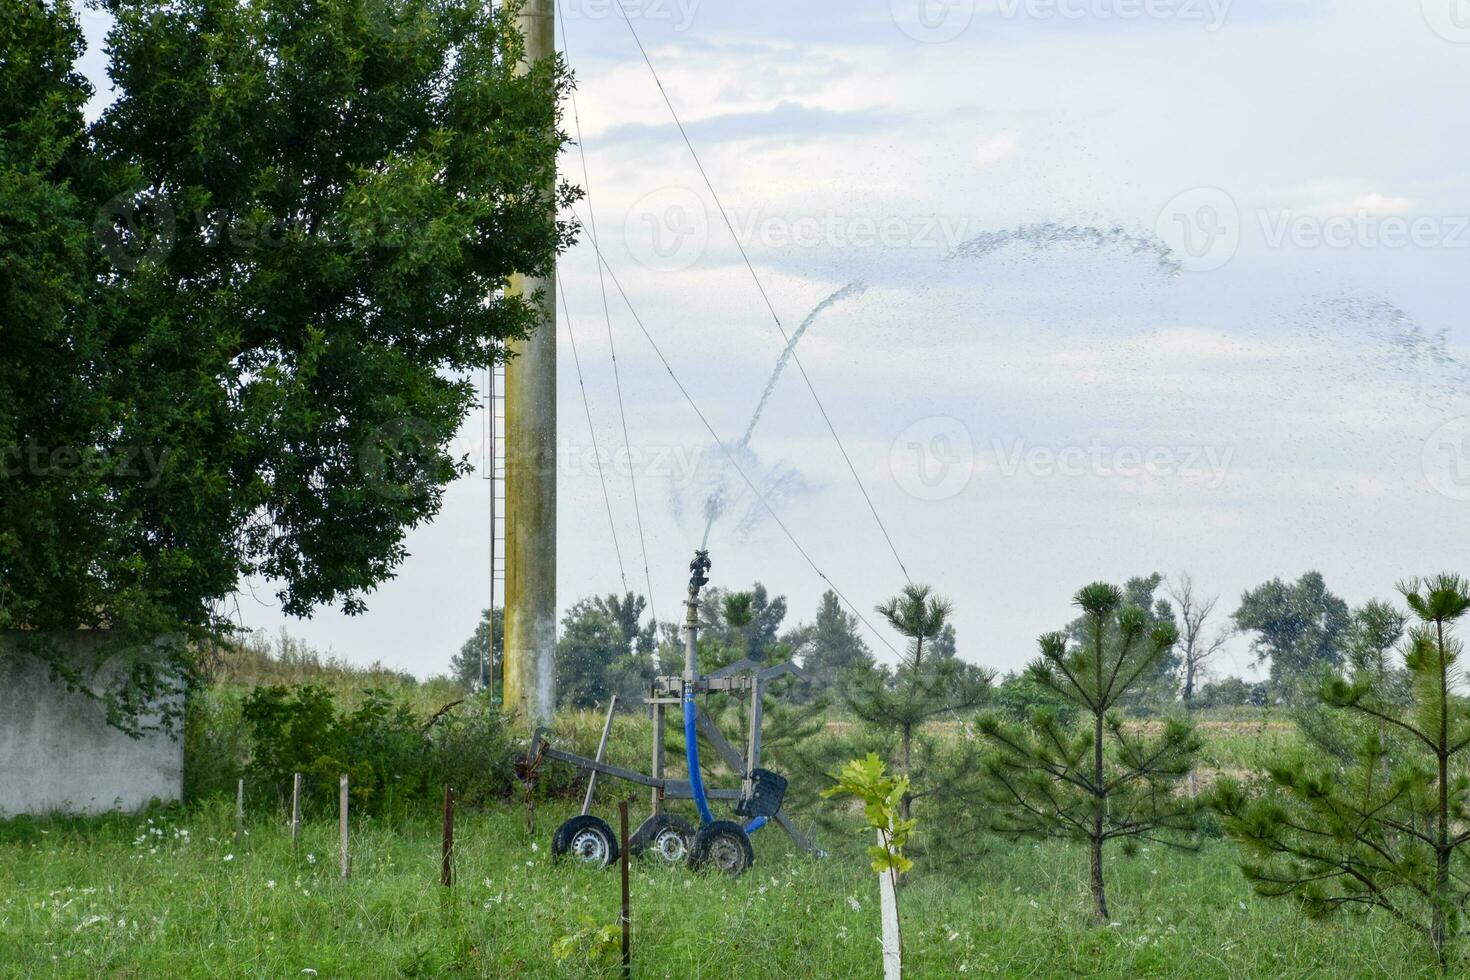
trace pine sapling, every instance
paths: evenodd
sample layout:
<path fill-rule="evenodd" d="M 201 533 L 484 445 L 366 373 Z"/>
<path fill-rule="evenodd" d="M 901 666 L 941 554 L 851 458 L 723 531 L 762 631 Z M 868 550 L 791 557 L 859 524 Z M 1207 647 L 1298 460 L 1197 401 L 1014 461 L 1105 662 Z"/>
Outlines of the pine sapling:
<path fill-rule="evenodd" d="M 1102 859 L 1105 844 L 1117 839 L 1132 847 L 1140 839 L 1178 845 L 1193 827 L 1196 804 L 1178 790 L 1191 768 L 1200 743 L 1187 722 L 1169 718 L 1158 733 L 1125 724 L 1112 708 L 1169 653 L 1177 638 L 1172 622 L 1151 623 L 1145 609 L 1124 605 L 1120 588 L 1097 582 L 1079 591 L 1073 601 L 1084 611 L 1080 641 L 1070 643 L 1062 632 L 1040 637 L 1040 657 L 1027 667 L 1029 678 L 1078 706 L 1081 725 L 1065 726 L 1051 707 L 1035 710 L 1028 725 L 1014 725 L 993 714 L 983 715 L 976 726 L 992 750 L 985 763 L 988 801 L 994 805 L 991 827 L 1003 835 L 1055 837 L 1087 841 L 1090 847 L 1090 883 L 1096 919 L 1109 920 Z"/>
<path fill-rule="evenodd" d="M 1358 671 L 1354 677 L 1329 676 L 1321 693 L 1326 704 L 1375 724 L 1362 729 L 1352 765 L 1326 765 L 1319 759 L 1291 758 L 1268 768 L 1271 788 L 1254 794 L 1233 781 L 1221 780 L 1210 803 L 1222 814 L 1226 831 L 1241 844 L 1247 857 L 1242 869 L 1259 894 L 1295 898 L 1309 915 L 1321 916 L 1343 909 L 1380 909 L 1426 938 L 1442 970 L 1449 965 L 1449 944 L 1461 934 L 1461 910 L 1470 899 L 1463 849 L 1470 839 L 1470 781 L 1465 772 L 1465 750 L 1470 747 L 1470 704 L 1458 693 L 1461 642 L 1453 636 L 1454 625 L 1470 611 L 1470 586 L 1458 575 L 1443 574 L 1424 582 L 1414 580 L 1399 587 L 1417 625 L 1410 631 L 1403 655 L 1412 694 L 1408 707 L 1382 671 Z"/>

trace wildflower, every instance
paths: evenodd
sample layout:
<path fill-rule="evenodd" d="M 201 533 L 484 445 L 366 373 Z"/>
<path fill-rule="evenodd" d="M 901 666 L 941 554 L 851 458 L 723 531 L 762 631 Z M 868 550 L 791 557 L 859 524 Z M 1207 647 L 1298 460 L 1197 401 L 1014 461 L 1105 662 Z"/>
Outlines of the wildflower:
<path fill-rule="evenodd" d="M 276 882 L 273 878 L 266 881 L 266 887 L 269 889 L 274 889 L 276 886 Z"/>
<path fill-rule="evenodd" d="M 530 844 L 532 852 L 539 852 L 539 844 L 534 841 Z"/>
<path fill-rule="evenodd" d="M 1028 904 L 1033 909 L 1039 909 L 1039 904 L 1035 899 L 1031 899 Z"/>
<path fill-rule="evenodd" d="M 316 859 L 313 853 L 308 853 L 306 856 L 307 864 L 315 864 Z"/>
<path fill-rule="evenodd" d="M 861 904 L 855 897 L 850 895 L 846 898 L 849 905 L 854 912 L 861 912 Z"/>
<path fill-rule="evenodd" d="M 233 853 L 229 853 L 224 856 L 223 861 L 228 862 L 233 861 L 234 857 Z"/>

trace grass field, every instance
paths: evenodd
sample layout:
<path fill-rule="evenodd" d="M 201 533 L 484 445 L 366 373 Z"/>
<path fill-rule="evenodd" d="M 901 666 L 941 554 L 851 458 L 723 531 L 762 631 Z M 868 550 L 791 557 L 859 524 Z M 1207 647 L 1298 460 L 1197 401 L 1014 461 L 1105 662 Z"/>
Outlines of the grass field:
<path fill-rule="evenodd" d="M 307 823 L 297 853 L 279 821 L 252 823 L 244 845 L 236 848 L 227 806 L 86 821 L 14 821 L 0 828 L 0 974 L 9 977 L 599 977 L 617 972 L 594 961 L 594 943 L 574 939 L 617 921 L 618 874 L 551 863 L 549 833 L 570 808 L 541 809 L 537 834 L 528 835 L 522 810 L 460 815 L 455 888 L 438 886 L 439 830 L 433 815 L 391 829 L 366 823 L 354 827 L 352 879 L 337 880 L 335 823 Z M 1434 977 L 1424 950 L 1381 915 L 1313 924 L 1285 903 L 1255 898 L 1241 880 L 1231 845 L 1210 841 L 1198 855 L 1150 848 L 1131 858 L 1116 853 L 1108 863 L 1115 922 L 1103 928 L 1090 924 L 1083 851 L 1062 844 L 989 845 L 962 876 L 918 870 L 901 893 L 909 977 Z M 636 862 L 632 886 L 635 977 L 870 977 L 878 975 L 876 886 L 858 854 L 859 838 L 824 839 L 834 856 L 820 861 L 794 852 L 777 832 L 762 830 L 754 868 L 737 881 Z M 559 961 L 552 948 L 566 936 L 574 952 Z"/>

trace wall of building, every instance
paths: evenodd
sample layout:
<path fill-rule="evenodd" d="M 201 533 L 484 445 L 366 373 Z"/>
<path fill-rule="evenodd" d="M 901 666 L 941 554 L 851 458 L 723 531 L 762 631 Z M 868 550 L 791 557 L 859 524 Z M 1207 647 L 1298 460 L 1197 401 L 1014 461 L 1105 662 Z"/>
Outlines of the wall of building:
<path fill-rule="evenodd" d="M 81 693 L 69 692 L 64 682 L 51 680 L 48 663 L 16 648 L 19 634 L 0 632 L 0 816 L 61 812 L 94 814 L 115 809 L 134 810 L 155 799 L 178 800 L 182 794 L 183 742 L 163 732 L 149 732 L 137 740 L 107 723 L 105 705 Z M 81 632 L 56 638 L 56 644 L 96 692 L 104 691 L 119 675 L 118 657 L 109 655 L 104 632 Z"/>

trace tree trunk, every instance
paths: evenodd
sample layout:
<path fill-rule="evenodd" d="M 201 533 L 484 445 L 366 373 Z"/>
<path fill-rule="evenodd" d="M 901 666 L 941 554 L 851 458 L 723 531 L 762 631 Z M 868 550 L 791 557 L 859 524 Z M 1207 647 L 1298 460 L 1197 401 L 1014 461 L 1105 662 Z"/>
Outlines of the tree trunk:
<path fill-rule="evenodd" d="M 902 729 L 901 750 L 902 771 L 905 776 L 910 774 L 912 740 L 912 724 L 905 722 Z M 906 793 L 900 803 L 901 817 L 905 820 L 911 819 L 911 797 Z"/>
<path fill-rule="evenodd" d="M 1099 830 L 1091 842 L 1091 859 L 1090 863 L 1091 885 L 1095 916 L 1098 922 L 1105 923 L 1110 920 L 1106 899 L 1102 865 L 1102 840 Z M 1097 823 L 1101 823 L 1100 816 Z"/>
<path fill-rule="evenodd" d="M 1096 799 L 1091 846 L 1090 873 L 1095 915 L 1099 922 L 1106 923 L 1109 919 L 1105 893 L 1102 862 L 1106 800 L 1104 777 L 1103 736 L 1103 716 L 1099 712 L 1095 717 L 1094 772 L 1094 790 Z"/>
<path fill-rule="evenodd" d="M 1447 914 L 1450 861 L 1452 849 L 1449 843 L 1448 768 L 1449 753 L 1448 712 L 1448 671 L 1443 624 L 1437 623 L 1437 637 L 1441 686 L 1437 751 L 1438 773 L 1438 793 L 1436 821 L 1436 867 L 1430 937 L 1441 971 L 1445 970 L 1447 959 Z"/>

